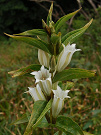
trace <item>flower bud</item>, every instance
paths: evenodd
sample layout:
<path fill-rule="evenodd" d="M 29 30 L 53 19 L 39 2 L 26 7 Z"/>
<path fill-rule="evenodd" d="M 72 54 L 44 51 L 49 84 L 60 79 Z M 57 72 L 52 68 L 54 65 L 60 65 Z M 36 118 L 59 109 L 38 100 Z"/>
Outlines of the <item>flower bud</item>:
<path fill-rule="evenodd" d="M 42 25 L 45 30 L 49 36 L 50 34 L 51 36 L 51 30 L 49 26 L 48 28 L 48 26 L 42 18 Z"/>
<path fill-rule="evenodd" d="M 40 49 L 38 49 L 38 59 L 41 65 L 43 65 L 48 68 L 49 68 L 49 65 L 50 57 L 48 53 Z"/>
<path fill-rule="evenodd" d="M 54 27 L 55 25 L 53 21 L 49 21 L 49 26 L 51 30 L 51 34 L 54 33 L 55 33 L 55 28 Z"/>
<path fill-rule="evenodd" d="M 77 51 L 80 51 L 82 49 L 75 49 L 76 44 L 71 44 L 73 45 L 68 44 L 67 46 L 63 45 L 64 48 L 60 54 L 58 58 L 56 70 L 59 72 L 66 68 L 69 63 L 70 63 L 73 53 Z"/>
<path fill-rule="evenodd" d="M 62 109 L 64 105 L 64 99 L 67 98 L 71 98 L 68 96 L 67 95 L 69 91 L 70 90 L 66 90 L 64 91 L 58 86 L 57 85 L 57 90 L 52 90 L 54 94 L 54 96 L 52 104 L 52 115 L 55 119 L 56 118 Z"/>
<path fill-rule="evenodd" d="M 50 63 L 50 73 L 53 73 L 55 70 L 56 62 L 54 54 L 51 58 Z"/>
<path fill-rule="evenodd" d="M 52 84 L 51 80 L 42 80 L 44 81 L 40 81 L 39 84 L 39 85 L 46 97 L 49 96 L 50 96 L 51 92 Z"/>
<path fill-rule="evenodd" d="M 37 83 L 36 87 L 33 88 L 29 87 L 28 86 L 29 90 L 30 91 L 28 91 L 32 97 L 34 101 L 41 100 L 46 100 L 42 91 L 41 90 L 41 89 Z"/>

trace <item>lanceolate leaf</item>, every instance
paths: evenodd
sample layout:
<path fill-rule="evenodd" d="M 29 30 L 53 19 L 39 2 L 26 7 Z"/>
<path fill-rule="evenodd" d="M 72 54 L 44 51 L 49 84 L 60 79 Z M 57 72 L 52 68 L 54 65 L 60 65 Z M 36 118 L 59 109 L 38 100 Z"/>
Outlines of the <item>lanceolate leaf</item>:
<path fill-rule="evenodd" d="M 92 18 L 91 21 L 88 23 L 82 28 L 71 32 L 67 34 L 63 37 L 62 38 L 62 43 L 66 45 L 69 43 L 70 43 L 74 42 L 77 38 L 81 36 L 91 24 L 93 20 Z"/>
<path fill-rule="evenodd" d="M 50 100 L 47 104 L 46 106 L 42 112 L 40 116 L 37 120 L 35 124 L 33 126 L 34 129 L 40 122 L 45 115 L 51 107 L 52 103 L 52 100 Z"/>
<path fill-rule="evenodd" d="M 21 76 L 21 75 L 30 74 L 31 72 L 40 70 L 41 66 L 42 65 L 31 64 L 33 65 L 30 65 L 26 67 L 13 71 L 8 72 L 8 74 L 11 74 L 13 78 L 14 77 Z"/>
<path fill-rule="evenodd" d="M 64 70 L 56 74 L 53 79 L 53 83 L 57 82 L 58 81 L 62 81 L 76 79 L 85 78 L 92 77 L 96 74 L 95 73 L 94 71 L 91 71 L 83 69 L 76 68 L 72 68 L 70 69 Z"/>
<path fill-rule="evenodd" d="M 24 114 L 18 119 L 12 123 L 10 125 L 16 124 L 14 125 L 18 124 L 21 124 L 29 121 L 30 117 L 30 112 L 29 114 L 28 112 Z"/>
<path fill-rule="evenodd" d="M 81 129 L 78 124 L 71 119 L 71 118 L 63 116 L 59 116 L 57 119 L 55 126 L 59 129 L 64 132 L 68 135 L 84 135 Z"/>
<path fill-rule="evenodd" d="M 49 27 L 49 21 L 52 21 L 52 17 L 53 5 L 53 1 L 50 7 L 49 12 L 47 18 L 47 24 Z"/>
<path fill-rule="evenodd" d="M 24 135 L 29 135 L 31 133 L 33 124 L 36 123 L 37 120 L 43 111 L 47 104 L 47 101 L 43 101 L 39 100 L 41 101 L 36 101 L 34 104 L 33 110 L 28 124 L 26 129 Z"/>
<path fill-rule="evenodd" d="M 47 34 L 44 29 L 31 29 L 33 30 L 29 30 L 18 34 L 13 34 L 15 35 L 28 36 L 40 35 L 44 36 L 47 35 Z"/>
<path fill-rule="evenodd" d="M 80 31 L 82 28 L 76 30 L 74 30 L 68 33 L 62 37 L 61 41 L 62 43 L 69 37 L 73 34 Z"/>
<path fill-rule="evenodd" d="M 31 45 L 39 49 L 41 49 L 46 52 L 50 53 L 48 48 L 48 44 L 41 40 L 34 38 L 30 37 L 18 36 L 10 35 L 5 33 L 6 35 L 15 39 L 18 40 L 22 41 Z"/>
<path fill-rule="evenodd" d="M 43 119 L 42 117 L 42 121 L 40 123 L 39 122 L 37 127 L 42 128 L 48 127 L 49 126 L 49 122 L 48 124 L 46 117 L 45 119 L 45 115 Z"/>
<path fill-rule="evenodd" d="M 65 22 L 67 21 L 78 12 L 81 11 L 79 10 L 81 9 L 77 10 L 74 12 L 66 15 L 62 17 L 56 22 L 55 27 L 57 33 L 58 31 Z"/>

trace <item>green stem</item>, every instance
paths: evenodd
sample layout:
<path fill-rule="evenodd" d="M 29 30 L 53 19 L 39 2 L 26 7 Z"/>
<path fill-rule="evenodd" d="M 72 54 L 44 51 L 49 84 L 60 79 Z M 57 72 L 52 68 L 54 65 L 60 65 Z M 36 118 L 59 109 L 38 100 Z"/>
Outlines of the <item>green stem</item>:
<path fill-rule="evenodd" d="M 53 119 L 52 114 L 52 107 L 50 110 L 50 121 L 51 125 L 53 122 L 52 117 Z M 54 135 L 54 131 L 52 125 L 51 128 L 51 135 Z M 51 91 L 51 100 L 53 97 L 53 93 Z M 53 73 L 51 73 L 51 79 L 53 79 Z"/>
<path fill-rule="evenodd" d="M 56 45 L 54 45 L 54 54 L 56 57 Z"/>
<path fill-rule="evenodd" d="M 52 116 L 52 107 L 50 110 L 50 123 L 52 124 L 53 123 Z M 54 131 L 52 125 L 51 128 L 51 135 L 54 135 Z M 52 96 L 52 91 L 51 93 L 51 98 Z"/>
<path fill-rule="evenodd" d="M 50 123 L 52 124 L 52 109 L 50 109 Z M 51 135 L 54 135 L 54 131 L 52 125 L 51 127 Z"/>
<path fill-rule="evenodd" d="M 49 114 L 45 113 L 47 114 L 45 116 L 48 122 L 49 123 L 50 123 L 50 119 Z"/>

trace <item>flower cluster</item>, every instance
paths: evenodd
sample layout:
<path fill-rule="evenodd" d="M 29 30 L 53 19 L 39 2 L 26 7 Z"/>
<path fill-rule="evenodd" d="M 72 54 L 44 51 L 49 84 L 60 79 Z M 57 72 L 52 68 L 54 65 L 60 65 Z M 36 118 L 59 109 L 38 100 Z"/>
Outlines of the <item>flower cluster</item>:
<path fill-rule="evenodd" d="M 64 102 L 65 98 L 71 98 L 68 96 L 68 92 L 71 90 L 63 90 L 58 86 L 58 82 L 52 83 L 52 81 L 53 77 L 56 72 L 60 72 L 65 69 L 70 62 L 72 57 L 73 53 L 77 51 L 80 51 L 80 49 L 75 49 L 75 44 L 70 45 L 69 43 L 67 46 L 63 45 L 63 49 L 61 53 L 59 55 L 57 60 L 57 64 L 56 65 L 52 64 L 56 67 L 52 68 L 55 69 L 53 73 L 49 72 L 51 71 L 51 68 L 50 63 L 49 65 L 51 59 L 49 54 L 39 49 L 38 52 L 38 58 L 41 65 L 42 65 L 40 71 L 35 71 L 30 74 L 34 75 L 36 87 L 33 88 L 29 87 L 29 92 L 32 97 L 34 101 L 34 102 L 38 100 L 48 100 L 48 97 L 53 98 L 52 107 L 52 115 L 55 119 L 56 118 L 62 109 L 64 105 Z M 46 69 L 47 68 L 49 69 Z M 52 95 L 54 96 L 51 96 Z"/>

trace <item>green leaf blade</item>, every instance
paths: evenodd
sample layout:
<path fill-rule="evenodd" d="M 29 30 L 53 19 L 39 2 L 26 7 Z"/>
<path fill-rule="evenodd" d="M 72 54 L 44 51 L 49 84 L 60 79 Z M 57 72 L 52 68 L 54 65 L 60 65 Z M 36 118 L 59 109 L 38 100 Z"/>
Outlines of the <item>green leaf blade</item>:
<path fill-rule="evenodd" d="M 53 7 L 53 3 L 52 1 L 49 11 L 47 18 L 47 24 L 49 27 L 49 22 L 52 21 L 52 17 Z"/>
<path fill-rule="evenodd" d="M 47 103 L 47 101 L 43 101 L 39 100 L 40 101 L 37 101 L 34 103 L 33 110 L 31 114 L 31 116 L 29 122 L 25 131 L 24 135 L 29 135 L 31 133 L 33 124 L 36 123 L 36 122 L 44 108 L 46 107 Z"/>
<path fill-rule="evenodd" d="M 33 46 L 44 51 L 48 53 L 50 53 L 50 52 L 48 48 L 48 44 L 43 41 L 42 40 L 30 37 L 18 36 L 10 35 L 5 33 L 6 35 L 13 38 L 17 40 L 24 41 L 22 42 L 28 43 L 28 44 Z"/>
<path fill-rule="evenodd" d="M 23 75 L 30 74 L 31 72 L 40 70 L 41 66 L 42 65 L 35 64 L 31 64 L 33 65 L 30 65 L 26 67 L 13 71 L 8 72 L 8 74 L 11 74 L 13 78 L 14 77 L 15 77 Z"/>
<path fill-rule="evenodd" d="M 37 120 L 35 124 L 34 123 L 33 128 L 37 127 L 37 126 L 45 115 L 51 107 L 52 105 L 52 100 L 50 100 L 47 104 L 43 111 L 42 112 L 40 116 Z"/>
<path fill-rule="evenodd" d="M 65 35 L 62 39 L 62 43 L 66 45 L 69 43 L 72 43 L 79 37 L 84 33 L 91 24 L 93 20 L 92 18 L 89 23 L 88 23 L 83 27 L 82 28 L 71 32 Z"/>
<path fill-rule="evenodd" d="M 67 69 L 60 72 L 55 75 L 53 79 L 53 83 L 57 82 L 58 81 L 62 81 L 76 79 L 84 78 L 93 77 L 95 74 L 95 72 L 93 71 L 83 69 L 75 68 L 70 68 L 72 69 Z"/>
<path fill-rule="evenodd" d="M 74 12 L 66 15 L 62 17 L 56 22 L 55 27 L 57 33 L 58 31 L 65 22 L 67 21 L 78 12 L 81 11 L 79 10 L 81 9 L 77 10 Z"/>
<path fill-rule="evenodd" d="M 32 36 L 36 35 L 40 36 L 38 35 L 46 36 L 47 34 L 44 29 L 31 29 L 33 30 L 29 30 L 18 34 L 13 34 L 15 35 L 28 36 Z"/>
<path fill-rule="evenodd" d="M 71 118 L 63 116 L 59 116 L 57 119 L 55 126 L 62 131 L 69 135 L 84 135 L 83 132 L 77 123 L 72 120 Z"/>
<path fill-rule="evenodd" d="M 26 113 L 24 114 L 18 119 L 12 123 L 10 125 L 16 124 L 15 125 L 24 123 L 28 122 L 30 117 L 30 113 Z"/>
<path fill-rule="evenodd" d="M 78 30 L 74 30 L 68 33 L 62 37 L 61 41 L 63 44 L 65 40 L 70 36 L 75 33 L 80 31 L 82 29 L 76 29 Z"/>

